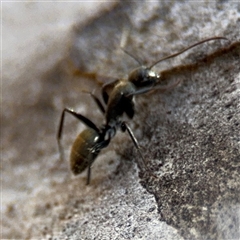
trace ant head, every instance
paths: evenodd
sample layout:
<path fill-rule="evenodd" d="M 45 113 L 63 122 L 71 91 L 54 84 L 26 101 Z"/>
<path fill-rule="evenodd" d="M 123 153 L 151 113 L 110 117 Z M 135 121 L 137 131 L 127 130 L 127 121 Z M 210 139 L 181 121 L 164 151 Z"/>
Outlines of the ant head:
<path fill-rule="evenodd" d="M 132 54 L 126 50 L 122 48 L 123 51 L 129 56 L 139 63 L 140 67 L 136 68 L 132 71 L 130 73 L 128 76 L 128 81 L 133 83 L 137 88 L 150 88 L 154 86 L 157 82 L 160 77 L 158 74 L 151 70 L 152 68 L 155 64 L 149 67 L 144 66 L 142 62 Z"/>
<path fill-rule="evenodd" d="M 153 87 L 159 79 L 160 77 L 160 75 L 159 75 L 153 71 L 148 67 L 142 66 L 135 69 L 131 72 L 130 73 L 128 77 L 128 81 L 132 82 L 137 88 Z"/>

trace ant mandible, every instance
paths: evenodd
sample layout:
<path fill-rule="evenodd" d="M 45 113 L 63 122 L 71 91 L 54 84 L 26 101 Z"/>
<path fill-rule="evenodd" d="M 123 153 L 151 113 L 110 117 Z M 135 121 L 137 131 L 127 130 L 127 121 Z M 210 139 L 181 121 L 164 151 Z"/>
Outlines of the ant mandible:
<path fill-rule="evenodd" d="M 86 125 L 87 129 L 83 130 L 77 137 L 72 146 L 70 157 L 70 165 L 72 172 L 76 175 L 81 173 L 88 167 L 87 178 L 87 184 L 90 184 L 91 168 L 92 164 L 102 149 L 107 147 L 119 128 L 123 132 L 127 131 L 130 137 L 141 156 L 142 161 L 138 163 L 141 170 L 147 169 L 140 148 L 139 144 L 128 124 L 124 121 L 121 120 L 124 113 L 131 119 L 133 118 L 135 112 L 133 99 L 135 95 L 143 94 L 156 89 L 163 89 L 163 87 L 158 86 L 162 76 L 151 69 L 158 63 L 167 59 L 175 57 L 192 48 L 205 42 L 216 40 L 228 40 L 223 37 L 213 37 L 201 41 L 186 48 L 181 51 L 163 58 L 157 61 L 149 67 L 144 66 L 141 62 L 123 48 L 123 51 L 138 62 L 140 66 L 132 71 L 130 73 L 127 79 L 118 79 L 102 86 L 102 97 L 106 107 L 104 107 L 100 100 L 92 93 L 90 93 L 100 110 L 105 116 L 105 123 L 100 127 L 97 126 L 89 119 L 69 108 L 65 108 L 62 112 L 57 135 L 58 144 L 60 153 L 61 155 L 61 146 L 60 142 L 62 134 L 65 113 L 69 113 Z M 164 90 L 171 88 L 179 83 L 179 81 L 174 84 L 164 89 Z M 109 94 L 109 89 L 111 90 Z"/>

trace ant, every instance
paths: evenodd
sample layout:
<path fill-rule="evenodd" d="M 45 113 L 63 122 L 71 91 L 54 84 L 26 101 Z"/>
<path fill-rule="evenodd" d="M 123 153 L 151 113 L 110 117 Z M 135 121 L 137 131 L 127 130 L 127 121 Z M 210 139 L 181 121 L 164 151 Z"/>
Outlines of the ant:
<path fill-rule="evenodd" d="M 100 127 L 97 126 L 89 119 L 69 108 L 65 108 L 62 112 L 57 135 L 59 149 L 61 155 L 61 146 L 60 142 L 63 128 L 65 113 L 69 113 L 87 126 L 88 127 L 78 135 L 72 146 L 70 157 L 70 165 L 72 172 L 76 175 L 82 173 L 86 168 L 88 169 L 87 176 L 87 184 L 90 184 L 91 168 L 92 164 L 103 148 L 106 148 L 109 144 L 111 140 L 116 134 L 117 130 L 121 130 L 123 133 L 127 131 L 130 137 L 141 156 L 142 162 L 139 164 L 140 170 L 147 169 L 144 160 L 139 144 L 128 124 L 124 121 L 121 120 L 124 113 L 131 119 L 133 118 L 135 112 L 133 99 L 135 95 L 143 94 L 158 89 L 166 90 L 175 86 L 179 83 L 179 81 L 170 86 L 164 88 L 157 86 L 161 80 L 161 75 L 153 71 L 152 68 L 157 64 L 167 59 L 175 57 L 196 46 L 212 40 L 228 40 L 223 37 L 213 37 L 201 41 L 190 46 L 174 54 L 172 54 L 157 61 L 149 67 L 144 66 L 141 62 L 128 52 L 122 48 L 123 51 L 139 63 L 140 67 L 137 68 L 130 72 L 127 79 L 118 79 L 103 85 L 101 95 L 106 106 L 104 107 L 101 101 L 92 93 L 88 92 L 91 96 L 105 117 L 105 123 Z"/>

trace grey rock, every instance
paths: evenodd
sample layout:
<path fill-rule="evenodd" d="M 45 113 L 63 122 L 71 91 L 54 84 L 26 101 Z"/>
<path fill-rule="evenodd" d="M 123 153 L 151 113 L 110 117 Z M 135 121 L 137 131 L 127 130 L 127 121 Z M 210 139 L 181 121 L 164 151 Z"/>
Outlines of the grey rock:
<path fill-rule="evenodd" d="M 55 33 L 47 27 L 42 27 L 40 38 L 35 38 L 34 45 L 21 45 L 24 50 L 19 56 L 19 62 L 6 57 L 11 51 L 3 51 L 3 66 L 9 66 L 4 68 L 2 89 L 3 95 L 2 128 L 2 190 L 3 238 L 34 239 L 224 239 L 240 239 L 240 128 L 239 124 L 240 114 L 240 4 L 236 2 L 153 2 L 143 1 L 139 3 L 129 2 L 104 7 L 82 20 L 76 17 L 75 27 L 71 30 L 72 22 L 62 32 L 59 27 L 59 21 L 55 21 Z M 68 169 L 68 161 L 69 149 L 78 132 L 83 130 L 84 126 L 68 116 L 65 126 L 63 140 L 66 161 L 60 162 L 56 141 L 56 133 L 62 109 L 67 106 L 75 109 L 99 124 L 103 124 L 103 117 L 94 104 L 90 97 L 82 93 L 82 89 L 95 90 L 98 95 L 100 87 L 96 80 L 105 82 L 112 78 L 126 77 L 129 71 L 139 64 L 118 49 L 124 31 L 129 31 L 129 37 L 125 48 L 145 64 L 150 65 L 162 57 L 178 51 L 205 38 L 216 36 L 228 37 L 228 41 L 216 41 L 203 44 L 174 59 L 156 65 L 154 69 L 162 74 L 163 86 L 170 85 L 179 80 L 181 81 L 176 88 L 164 92 L 158 91 L 136 97 L 136 116 L 129 122 L 143 150 L 147 168 L 143 171 L 138 168 L 139 155 L 128 136 L 119 133 L 108 147 L 93 164 L 91 184 L 86 186 L 86 172 L 74 178 Z M 85 12 L 74 6 L 68 11 Z M 67 12 L 67 7 L 58 5 Z M 86 73 L 96 73 L 97 77 Z M 78 74 L 72 74 L 77 68 Z M 35 6 L 30 4 L 33 12 Z M 69 17 L 63 19 L 68 23 Z M 22 33 L 23 29 L 15 27 Z"/>

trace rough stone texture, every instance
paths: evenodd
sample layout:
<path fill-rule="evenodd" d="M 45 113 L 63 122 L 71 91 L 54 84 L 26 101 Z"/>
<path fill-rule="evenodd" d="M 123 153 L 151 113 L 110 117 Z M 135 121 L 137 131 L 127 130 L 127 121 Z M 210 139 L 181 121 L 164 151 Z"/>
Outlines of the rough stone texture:
<path fill-rule="evenodd" d="M 68 5 L 64 4 L 44 5 L 48 3 L 18 3 L 23 13 L 16 18 L 11 9 L 17 9 L 11 5 L 3 5 L 3 73 L 2 92 L 3 106 L 1 115 L 2 141 L 2 171 L 1 175 L 2 189 L 2 239 L 181 239 L 240 239 L 240 124 L 240 4 L 235 2 L 183 2 L 145 2 L 137 3 L 107 4 L 88 14 L 85 3 Z M 76 135 L 85 128 L 70 117 L 66 118 L 63 141 L 65 148 L 66 162 L 59 162 L 55 137 L 61 111 L 66 106 L 72 107 L 99 124 L 103 123 L 103 118 L 90 97 L 80 92 L 84 89 L 100 89 L 95 80 L 107 81 L 111 78 L 125 77 L 129 70 L 138 66 L 135 61 L 119 50 L 119 42 L 124 31 L 130 32 L 126 48 L 145 63 L 150 65 L 162 57 L 178 51 L 191 44 L 210 36 L 226 36 L 230 41 L 218 41 L 206 43 L 187 52 L 178 57 L 155 66 L 155 71 L 162 72 L 163 86 L 181 80 L 180 84 L 170 91 L 164 93 L 157 91 L 136 98 L 136 115 L 131 125 L 136 136 L 142 146 L 148 169 L 139 172 L 137 165 L 139 156 L 127 135 L 119 133 L 108 148 L 101 154 L 93 166 L 91 185 L 86 186 L 86 172 L 77 177 L 72 177 L 67 162 L 70 146 Z M 36 12 L 35 17 L 40 10 L 46 13 L 44 20 L 33 21 L 34 17 L 28 14 Z M 92 73 L 87 76 L 84 72 L 97 73 L 97 79 Z M 79 70 L 78 74 L 73 74 L 75 67 Z M 15 31 L 8 32 L 13 25 Z M 46 14 L 50 6 L 51 14 Z M 54 24 L 49 25 L 49 17 Z M 25 27 L 26 23 L 35 27 Z M 25 35 L 33 37 L 24 39 Z M 61 15 L 62 9 L 66 15 Z M 15 45 L 15 51 L 10 50 Z"/>

